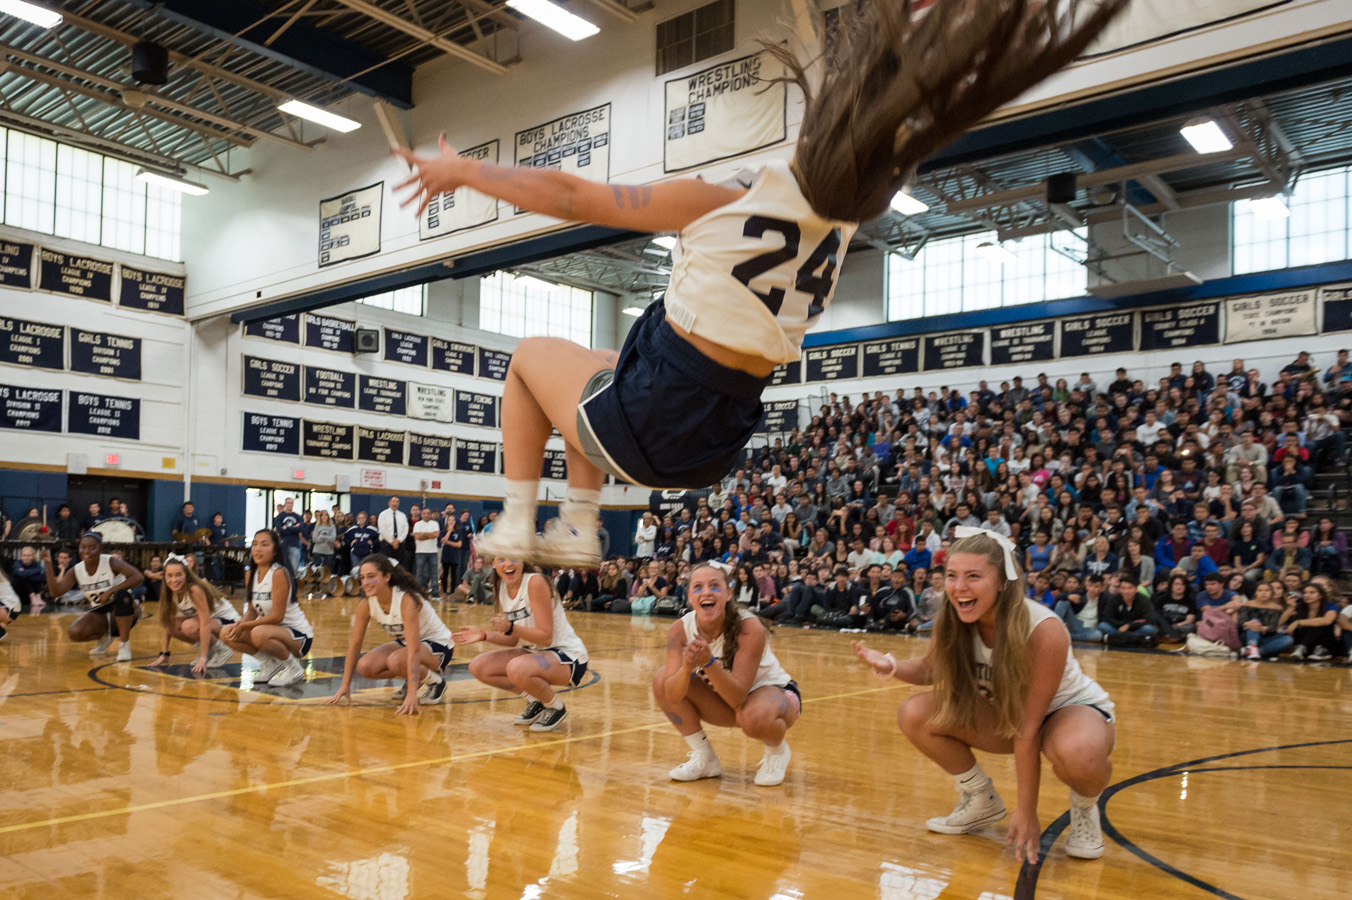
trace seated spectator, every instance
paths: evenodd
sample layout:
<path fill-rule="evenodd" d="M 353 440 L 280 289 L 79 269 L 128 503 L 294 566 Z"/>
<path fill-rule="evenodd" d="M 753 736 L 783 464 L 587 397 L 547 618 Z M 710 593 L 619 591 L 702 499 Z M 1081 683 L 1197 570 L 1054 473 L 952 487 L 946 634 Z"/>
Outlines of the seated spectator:
<path fill-rule="evenodd" d="M 1319 521 L 1309 533 L 1308 546 L 1311 552 L 1311 571 L 1313 575 L 1324 575 L 1334 578 L 1340 577 L 1348 570 L 1347 541 L 1345 535 L 1337 529 L 1331 516 L 1326 514 L 1320 517 Z"/>
<path fill-rule="evenodd" d="M 1120 562 L 1118 571 L 1129 576 L 1138 584 L 1148 584 L 1153 582 L 1156 571 L 1156 564 L 1153 557 L 1143 553 L 1141 540 L 1129 539 L 1126 543 L 1126 551 Z"/>
<path fill-rule="evenodd" d="M 1069 591 L 1063 599 L 1058 601 L 1055 610 L 1065 624 L 1073 640 L 1100 643 L 1104 641 L 1104 633 L 1098 629 L 1100 607 L 1105 597 L 1103 576 L 1092 574 L 1086 577 L 1084 590 Z"/>
<path fill-rule="evenodd" d="M 1119 557 L 1111 551 L 1108 538 L 1104 536 L 1098 536 L 1093 541 L 1093 552 L 1085 558 L 1081 572 L 1082 576 L 1096 575 L 1101 577 L 1106 576 L 1117 571 L 1119 567 Z"/>
<path fill-rule="evenodd" d="M 1153 647 L 1157 642 L 1157 635 L 1161 632 L 1163 625 L 1149 597 L 1139 591 L 1135 582 L 1127 578 L 1121 578 L 1119 592 L 1107 597 L 1101 606 L 1098 627 L 1107 643 L 1135 643 L 1141 646 Z M 1127 635 L 1130 640 L 1122 638 Z"/>
<path fill-rule="evenodd" d="M 151 558 L 148 568 L 143 571 L 144 580 L 139 598 L 149 602 L 159 602 L 164 580 L 164 570 L 163 559 L 155 554 Z M 137 592 L 133 591 L 135 597 Z"/>
<path fill-rule="evenodd" d="M 1169 534 L 1159 539 L 1154 548 L 1154 557 L 1157 572 L 1170 572 L 1184 560 L 1189 558 L 1191 543 L 1187 538 L 1187 524 L 1182 522 L 1175 522 L 1171 529 Z"/>
<path fill-rule="evenodd" d="M 492 569 L 485 566 L 483 557 L 476 554 L 473 559 L 461 582 L 455 589 L 455 599 L 459 599 L 470 604 L 488 604 L 492 602 L 490 578 L 492 574 Z"/>
<path fill-rule="evenodd" d="M 1288 454 L 1281 460 L 1278 470 L 1273 473 L 1270 480 L 1272 498 L 1276 500 L 1283 514 L 1303 518 L 1306 513 L 1312 485 L 1312 475 L 1298 464 L 1297 457 Z"/>
<path fill-rule="evenodd" d="M 1242 653 L 1245 659 L 1256 660 L 1275 657 L 1295 644 L 1295 638 L 1284 631 L 1281 625 L 1287 606 L 1278 595 L 1274 586 L 1266 582 L 1255 585 L 1253 598 L 1242 604 L 1237 613 L 1237 620 L 1241 633 Z"/>
<path fill-rule="evenodd" d="M 33 605 L 39 608 L 44 604 L 42 596 L 47 581 L 44 567 L 37 555 L 36 549 L 30 545 L 24 545 L 20 551 L 19 558 L 15 560 L 11 568 L 9 581 L 15 593 L 21 598 L 25 598 Z"/>
<path fill-rule="evenodd" d="M 1193 545 L 1190 549 L 1188 557 L 1175 567 L 1174 572 L 1184 575 L 1193 581 L 1194 588 L 1200 590 L 1205 576 L 1218 572 L 1220 567 L 1207 555 L 1205 546 L 1199 542 Z"/>
<path fill-rule="evenodd" d="M 1309 659 L 1313 661 L 1329 660 L 1343 651 L 1334 631 L 1339 609 L 1332 601 L 1326 588 L 1318 582 L 1310 582 L 1304 586 L 1299 597 L 1292 597 L 1283 621 L 1285 633 L 1293 637 L 1295 645 L 1291 655 L 1296 659 Z"/>
<path fill-rule="evenodd" d="M 905 568 L 896 568 L 891 572 L 887 584 L 869 599 L 872 612 L 870 628 L 882 631 L 900 631 L 913 632 L 918 622 L 915 612 L 915 597 L 907 583 L 907 576 Z"/>
<path fill-rule="evenodd" d="M 1298 538 L 1292 534 L 1284 534 L 1282 546 L 1275 550 L 1268 557 L 1264 565 L 1264 579 L 1268 581 L 1280 580 L 1287 571 L 1294 572 L 1301 582 L 1306 581 L 1310 577 L 1311 553 L 1309 548 L 1298 547 Z"/>
<path fill-rule="evenodd" d="M 1189 634 L 1195 633 L 1198 614 L 1195 591 L 1191 579 L 1183 574 L 1174 574 L 1169 577 L 1166 589 L 1156 599 L 1155 607 L 1164 623 L 1162 634 L 1167 640 L 1181 641 Z"/>
<path fill-rule="evenodd" d="M 1199 610 L 1204 610 L 1209 607 L 1225 608 L 1236 602 L 1237 598 L 1233 592 L 1225 588 L 1225 578 L 1218 572 L 1206 574 L 1202 581 L 1202 591 L 1196 595 L 1196 604 Z"/>
<path fill-rule="evenodd" d="M 1055 571 L 1079 573 L 1082 569 L 1087 552 L 1087 548 L 1074 527 L 1066 526 L 1061 530 L 1061 537 L 1053 549 L 1049 561 L 1048 570 Z"/>

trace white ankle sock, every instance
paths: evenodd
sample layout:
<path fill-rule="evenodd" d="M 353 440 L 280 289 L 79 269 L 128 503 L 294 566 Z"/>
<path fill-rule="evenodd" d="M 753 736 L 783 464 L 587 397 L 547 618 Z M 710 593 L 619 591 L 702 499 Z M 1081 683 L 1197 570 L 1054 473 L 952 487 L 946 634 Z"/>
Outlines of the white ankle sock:
<path fill-rule="evenodd" d="M 556 710 L 564 708 L 564 704 L 561 698 L 558 694 L 556 694 L 551 701 L 544 703 L 544 705 L 547 709 Z"/>
<path fill-rule="evenodd" d="M 707 751 L 712 749 L 706 734 L 701 730 L 691 735 L 687 735 L 683 738 L 692 751 Z"/>
<path fill-rule="evenodd" d="M 534 528 L 538 498 L 538 480 L 524 481 L 515 481 L 507 480 L 505 488 L 505 500 L 503 516 L 509 515 L 515 520 L 527 522 Z"/>
<path fill-rule="evenodd" d="M 992 783 L 989 777 L 982 768 L 978 761 L 966 772 L 953 776 L 957 789 L 965 793 L 980 793 L 990 788 Z"/>
<path fill-rule="evenodd" d="M 569 525 L 580 530 L 590 530 L 594 529 L 599 511 L 601 492 L 597 490 L 586 490 L 569 486 L 567 490 L 566 499 L 560 510 L 561 517 Z"/>
<path fill-rule="evenodd" d="M 1096 805 L 1100 796 L 1087 797 L 1078 793 L 1074 789 L 1070 789 L 1070 803 L 1073 808 L 1083 809 L 1087 809 Z"/>

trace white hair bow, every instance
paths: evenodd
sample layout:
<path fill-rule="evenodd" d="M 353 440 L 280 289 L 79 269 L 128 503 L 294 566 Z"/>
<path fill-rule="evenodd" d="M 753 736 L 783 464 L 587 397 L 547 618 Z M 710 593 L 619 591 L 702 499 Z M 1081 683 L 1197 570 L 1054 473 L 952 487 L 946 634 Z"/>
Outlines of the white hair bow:
<path fill-rule="evenodd" d="M 185 557 L 180 555 L 170 553 L 165 559 L 165 564 L 172 562 L 176 562 L 182 564 L 186 567 L 186 561 Z"/>
<path fill-rule="evenodd" d="M 1016 546 L 1009 537 L 991 530 L 972 526 L 956 525 L 954 529 L 954 536 L 959 539 L 981 535 L 985 535 L 995 540 L 1001 547 L 1004 553 L 1005 567 L 1005 574 L 1010 581 L 1018 578 L 1018 572 L 1015 562 Z"/>

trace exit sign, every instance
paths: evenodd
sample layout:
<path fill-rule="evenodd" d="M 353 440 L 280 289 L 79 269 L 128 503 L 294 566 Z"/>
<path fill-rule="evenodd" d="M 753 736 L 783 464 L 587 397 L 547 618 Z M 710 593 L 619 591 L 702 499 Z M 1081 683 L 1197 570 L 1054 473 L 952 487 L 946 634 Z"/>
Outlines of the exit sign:
<path fill-rule="evenodd" d="M 115 453 L 110 453 L 105 455 L 105 464 L 110 467 L 114 467 L 120 464 L 120 455 Z"/>

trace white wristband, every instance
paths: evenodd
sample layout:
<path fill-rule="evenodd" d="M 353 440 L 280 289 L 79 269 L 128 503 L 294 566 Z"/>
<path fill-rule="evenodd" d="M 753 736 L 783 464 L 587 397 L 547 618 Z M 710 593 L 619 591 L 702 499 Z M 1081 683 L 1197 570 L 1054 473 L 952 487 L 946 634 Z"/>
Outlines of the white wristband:
<path fill-rule="evenodd" d="M 891 679 L 895 677 L 898 665 L 898 662 L 892 654 L 888 653 L 884 657 L 890 664 L 890 671 L 885 674 L 879 672 L 879 677 L 886 679 Z"/>

